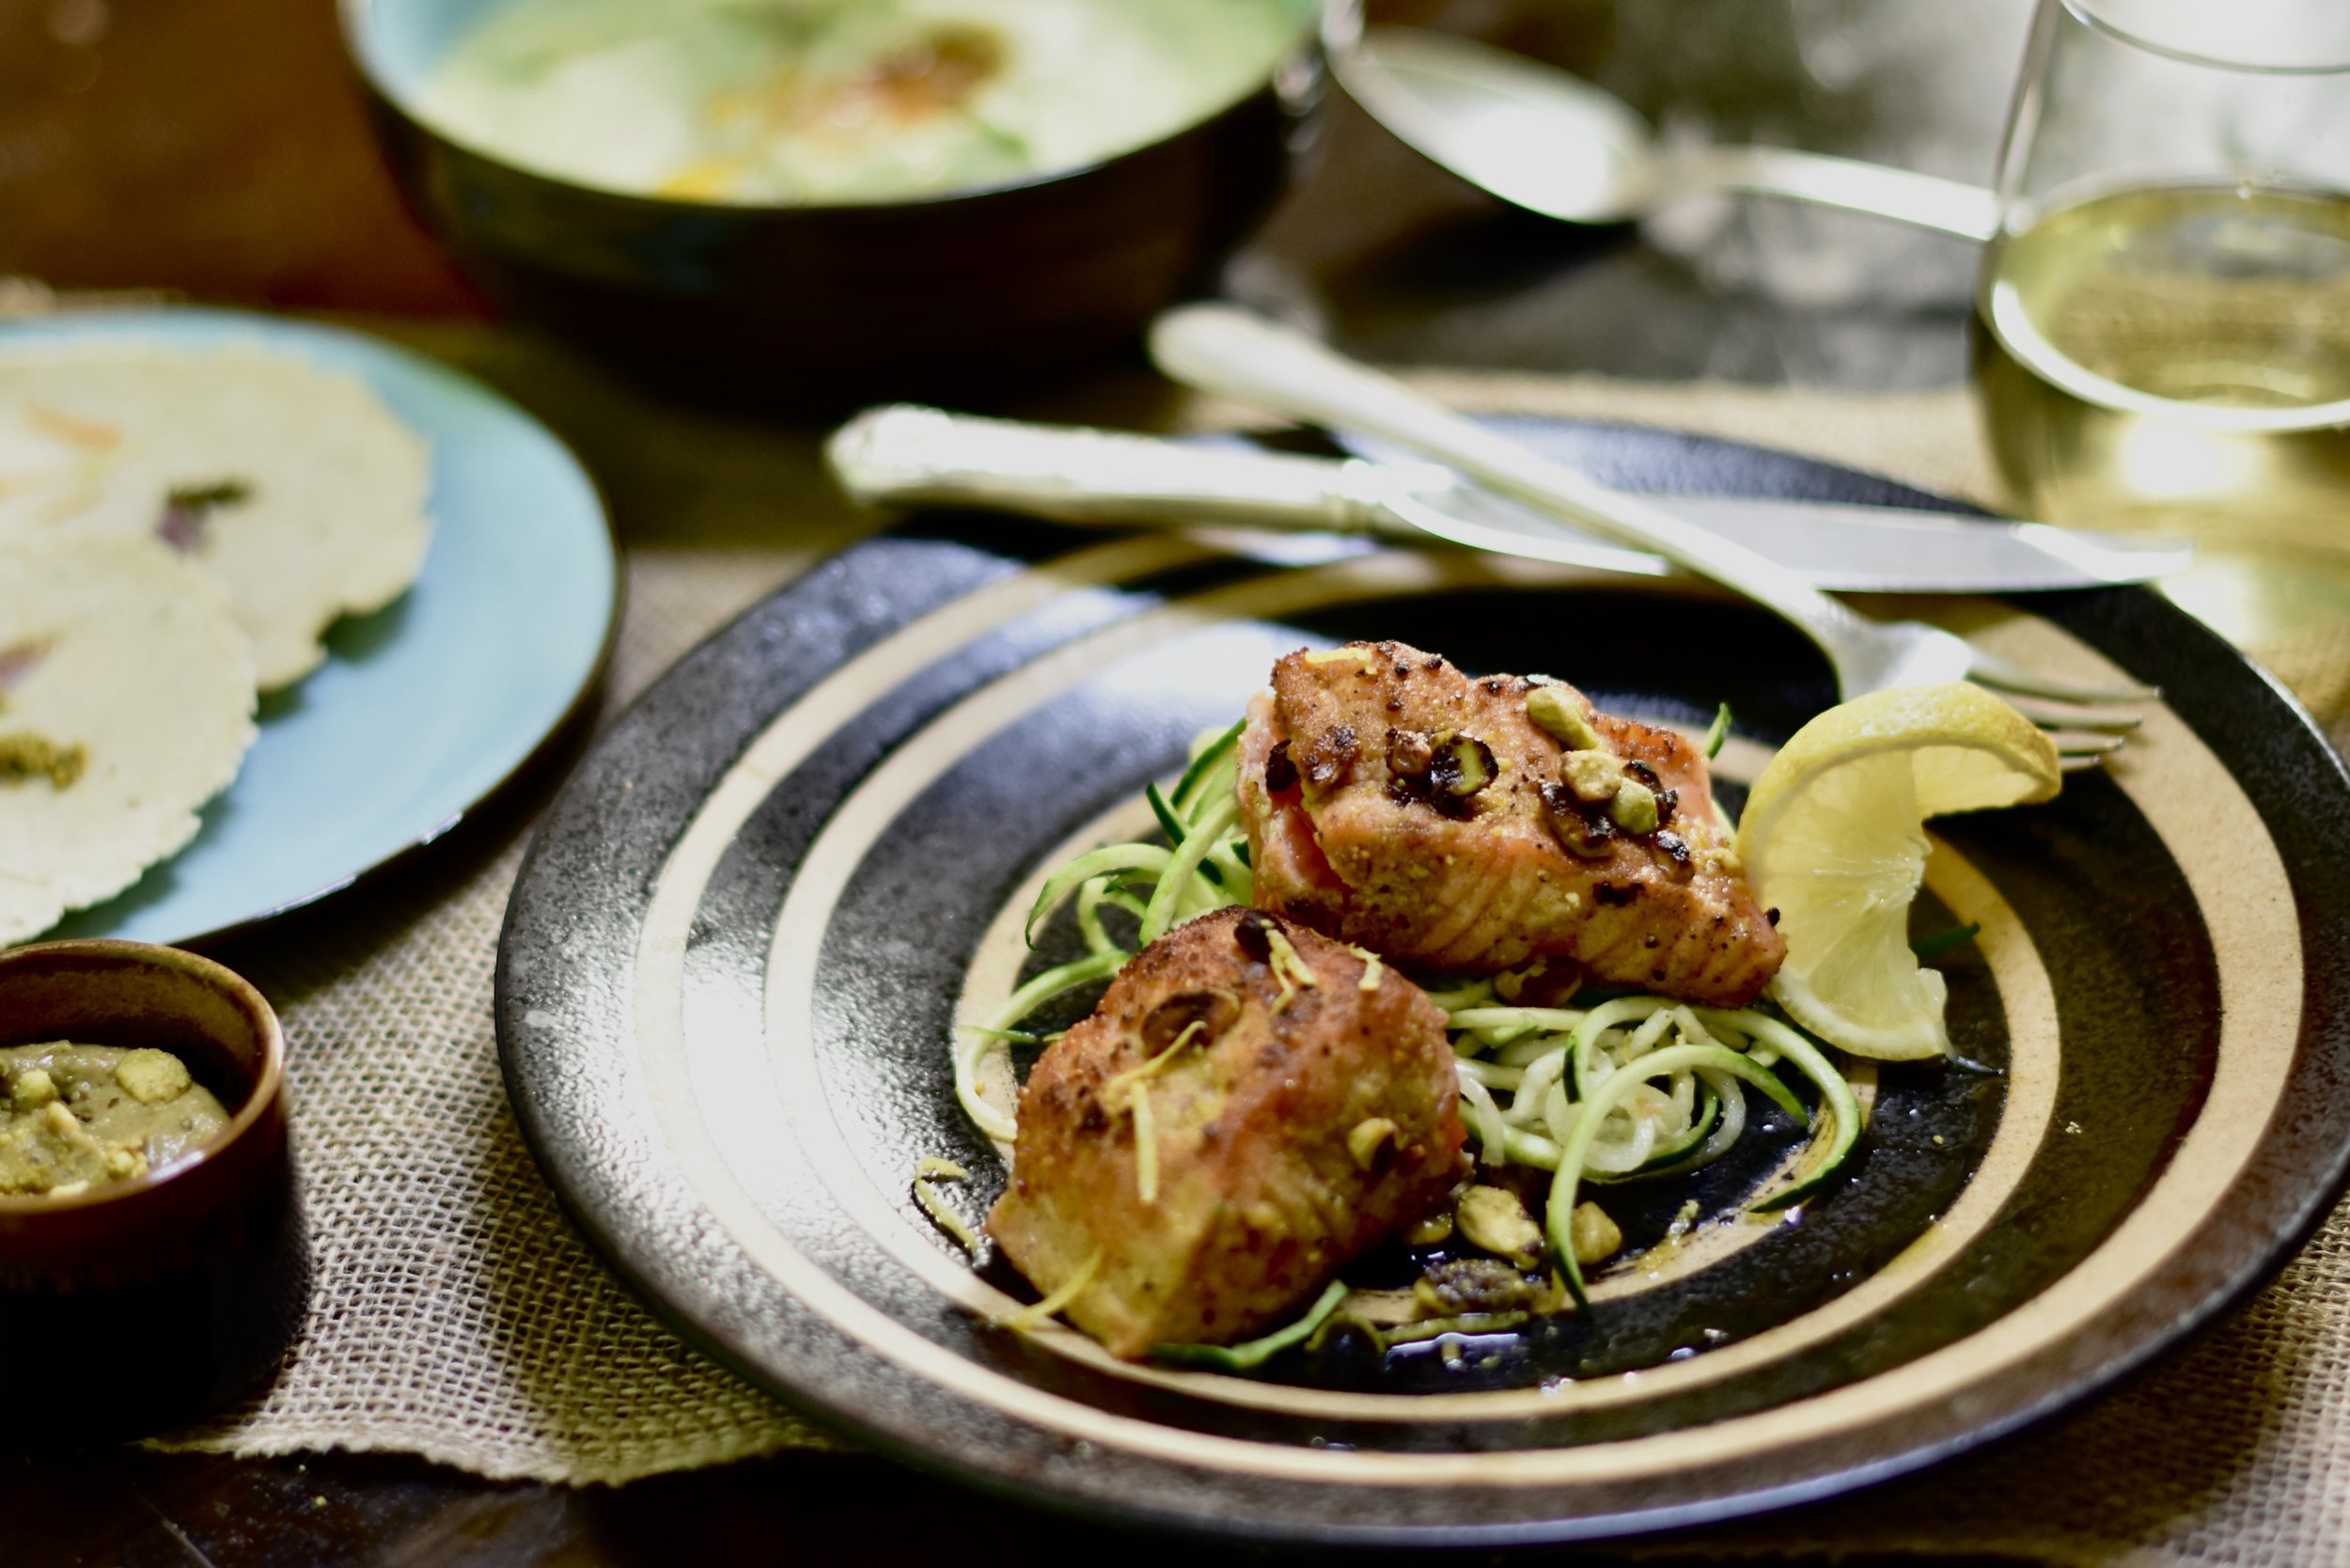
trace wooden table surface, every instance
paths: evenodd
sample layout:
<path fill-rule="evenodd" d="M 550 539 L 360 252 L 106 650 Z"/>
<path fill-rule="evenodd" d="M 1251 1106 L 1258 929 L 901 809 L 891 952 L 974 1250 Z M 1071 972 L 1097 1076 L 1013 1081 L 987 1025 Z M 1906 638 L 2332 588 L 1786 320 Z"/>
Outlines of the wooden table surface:
<path fill-rule="evenodd" d="M 62 289 L 171 290 L 197 299 L 270 306 L 473 314 L 481 305 L 400 207 L 368 137 L 327 0 L 0 0 L 0 274 L 32 276 Z M 1047 1516 L 864 1457 L 797 1454 L 606 1490 L 496 1484 L 400 1457 L 329 1455 L 259 1463 L 113 1449 L 66 1460 L 0 1456 L 0 1565 L 366 1564 L 729 1564 L 789 1560 L 934 1564 L 993 1541 L 1044 1562 L 1087 1555 L 1134 1568 L 1194 1560 L 1199 1548 Z M 1422 163 L 1341 102 L 1333 111 L 1324 163 L 1277 214 L 1235 276 L 1241 291 L 1317 311 L 1345 347 L 1397 362 L 1872 386 L 1943 384 L 1965 373 L 1961 308 L 1803 309 L 1707 292 L 1684 268 L 1619 230 L 1575 230 L 1509 212 Z M 1471 28 L 1579 65 L 1603 45 L 1607 0 L 1398 0 L 1388 13 Z"/>

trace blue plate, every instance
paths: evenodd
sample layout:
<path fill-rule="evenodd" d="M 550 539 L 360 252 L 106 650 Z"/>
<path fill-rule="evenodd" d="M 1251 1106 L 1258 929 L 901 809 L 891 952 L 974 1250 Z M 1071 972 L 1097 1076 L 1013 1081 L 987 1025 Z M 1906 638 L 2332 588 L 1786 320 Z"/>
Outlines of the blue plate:
<path fill-rule="evenodd" d="M 183 943 L 233 930 L 315 901 L 441 836 L 520 769 L 593 689 L 608 651 L 618 604 L 616 552 L 608 520 L 589 478 L 559 440 L 511 403 L 454 371 L 361 334 L 227 310 L 170 309 L 53 318 L 0 329 L 0 349 L 38 342 L 106 339 L 197 350 L 246 343 L 359 377 L 431 445 L 433 538 L 417 582 L 384 611 L 338 622 L 327 637 L 328 659 L 302 682 L 262 703 L 259 735 L 233 786 L 207 808 L 197 838 L 116 899 L 71 916 L 45 935 Z"/>

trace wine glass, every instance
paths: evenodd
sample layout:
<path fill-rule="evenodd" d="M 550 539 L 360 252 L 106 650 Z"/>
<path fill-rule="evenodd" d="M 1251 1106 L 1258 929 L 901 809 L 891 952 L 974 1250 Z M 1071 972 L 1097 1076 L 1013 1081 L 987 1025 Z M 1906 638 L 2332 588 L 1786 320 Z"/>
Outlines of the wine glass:
<path fill-rule="evenodd" d="M 2003 221 L 1983 259 L 1975 317 L 1976 379 L 1992 450 L 2023 509 L 2050 522 L 2119 528 L 2155 527 L 2193 533 L 2208 557 L 2175 595 L 2238 640 L 2257 643 L 2313 616 L 2350 613 L 2350 5 L 2323 0 L 2041 0 L 2009 121 L 1998 184 Z"/>

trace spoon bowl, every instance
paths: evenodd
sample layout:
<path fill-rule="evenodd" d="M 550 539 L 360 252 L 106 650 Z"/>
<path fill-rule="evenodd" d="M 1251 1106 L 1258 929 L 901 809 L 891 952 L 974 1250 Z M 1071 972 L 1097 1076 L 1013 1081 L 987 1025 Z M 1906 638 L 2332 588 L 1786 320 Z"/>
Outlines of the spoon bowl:
<path fill-rule="evenodd" d="M 1759 146 L 1670 149 L 1659 148 L 1653 128 L 1635 109 L 1601 87 L 1537 61 L 1459 36 L 1395 26 L 1370 28 L 1333 55 L 1333 70 L 1351 96 L 1383 126 L 1431 161 L 1512 204 L 1563 221 L 1587 224 L 1623 222 L 1680 199 L 1727 190 L 1835 205 L 1983 242 L 1998 231 L 1997 200 L 1988 190 L 1923 174 L 1793 149 Z"/>

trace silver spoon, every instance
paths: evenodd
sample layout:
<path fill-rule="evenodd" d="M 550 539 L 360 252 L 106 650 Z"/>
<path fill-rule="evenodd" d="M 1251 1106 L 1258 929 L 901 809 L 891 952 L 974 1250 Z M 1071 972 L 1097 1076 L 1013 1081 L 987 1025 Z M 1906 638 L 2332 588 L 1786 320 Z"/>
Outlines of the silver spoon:
<path fill-rule="evenodd" d="M 1434 162 L 1496 196 L 1539 213 L 1575 223 L 1622 222 L 1684 197 L 1724 191 L 1765 194 L 1845 208 L 1983 242 L 1998 231 L 1997 198 L 1985 189 L 1924 174 L 1815 153 L 1762 146 L 1660 149 L 1647 120 L 1614 95 L 1556 68 L 1460 36 L 1380 25 L 1333 51 L 1333 67 L 1348 92 L 1392 133 Z"/>

